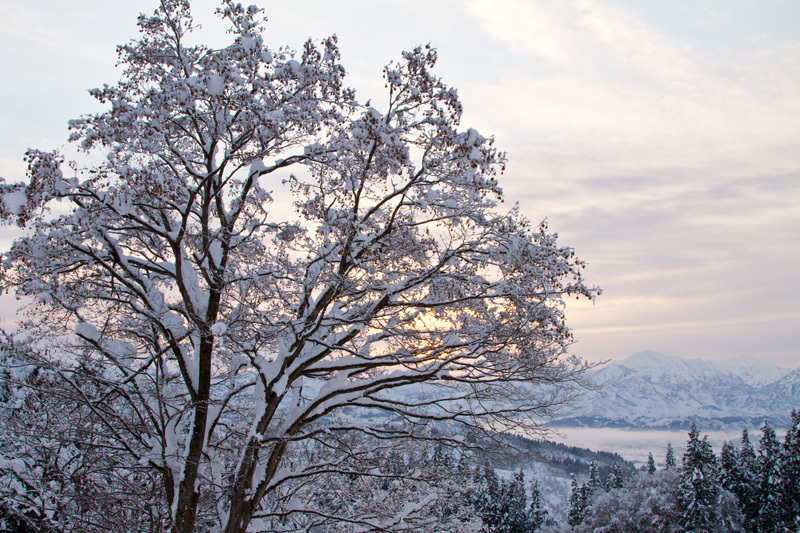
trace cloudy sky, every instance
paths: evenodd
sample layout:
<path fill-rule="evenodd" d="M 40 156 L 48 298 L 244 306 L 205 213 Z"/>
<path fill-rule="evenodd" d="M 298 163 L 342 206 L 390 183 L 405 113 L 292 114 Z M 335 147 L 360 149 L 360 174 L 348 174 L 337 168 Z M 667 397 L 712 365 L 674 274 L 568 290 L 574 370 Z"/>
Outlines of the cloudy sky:
<path fill-rule="evenodd" d="M 647 348 L 673 355 L 721 359 L 747 353 L 792 369 L 800 366 L 800 38 L 800 3 L 794 1 L 744 0 L 490 0 L 275 0 L 263 3 L 270 18 L 266 39 L 271 48 L 337 33 L 352 86 L 364 100 L 382 101 L 381 67 L 404 49 L 430 42 L 439 49 L 439 74 L 459 91 L 465 107 L 464 125 L 494 135 L 511 160 L 502 183 L 510 200 L 535 222 L 544 219 L 588 263 L 587 278 L 605 291 L 595 304 L 570 304 L 567 313 L 577 341 L 572 351 L 588 359 L 622 358 Z M 64 145 L 67 120 L 99 109 L 85 90 L 117 79 L 115 46 L 136 36 L 135 15 L 153 10 L 156 1 L 58 0 L 0 0 L 0 175 L 10 182 L 24 175 L 22 156 L 27 147 L 51 149 Z M 224 29 L 210 14 L 215 2 L 192 2 L 209 44 L 226 45 Z M 13 230 L 2 228 L 1 246 L 7 246 Z M 7 317 L 11 305 L 7 297 L 0 302 Z"/>

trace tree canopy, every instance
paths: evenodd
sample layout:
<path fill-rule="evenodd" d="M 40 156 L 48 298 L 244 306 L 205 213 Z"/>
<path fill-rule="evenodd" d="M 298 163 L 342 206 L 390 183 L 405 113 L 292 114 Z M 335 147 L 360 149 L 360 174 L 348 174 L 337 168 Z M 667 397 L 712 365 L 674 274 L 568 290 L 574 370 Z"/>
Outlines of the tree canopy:
<path fill-rule="evenodd" d="M 216 12 L 230 24 L 231 45 L 218 50 L 190 43 L 194 25 L 188 0 L 163 0 L 153 16 L 139 16 L 140 38 L 119 48 L 122 80 L 90 91 L 108 110 L 71 121 L 70 140 L 88 155 L 85 165 L 56 152 L 28 151 L 28 182 L 3 184 L 0 216 L 27 229 L 3 257 L 1 287 L 31 300 L 25 321 L 5 346 L 10 409 L 65 409 L 81 419 L 68 429 L 77 458 L 91 445 L 106 450 L 95 485 L 124 483 L 155 510 L 148 527 L 154 531 L 296 531 L 315 527 L 411 529 L 429 500 L 425 494 L 391 508 L 324 506 L 334 476 L 393 477 L 380 453 L 399 439 L 438 440 L 456 447 L 472 432 L 538 427 L 539 421 L 572 396 L 587 366 L 566 353 L 572 337 L 563 317 L 563 298 L 596 296 L 585 284 L 572 248 L 559 246 L 545 224 L 532 224 L 515 209 L 499 210 L 503 195 L 497 179 L 506 162 L 491 138 L 459 125 L 462 109 L 457 93 L 432 72 L 438 55 L 432 47 L 417 47 L 384 68 L 386 98 L 382 105 L 360 102 L 347 86 L 335 37 L 307 42 L 300 51 L 266 46 L 260 9 L 225 0 Z M 35 494 L 15 493 L 20 510 L 43 519 L 71 521 L 73 528 L 108 530 L 106 507 L 69 500 L 70 491 L 43 488 Z M 124 481 L 108 473 L 125 472 Z"/>

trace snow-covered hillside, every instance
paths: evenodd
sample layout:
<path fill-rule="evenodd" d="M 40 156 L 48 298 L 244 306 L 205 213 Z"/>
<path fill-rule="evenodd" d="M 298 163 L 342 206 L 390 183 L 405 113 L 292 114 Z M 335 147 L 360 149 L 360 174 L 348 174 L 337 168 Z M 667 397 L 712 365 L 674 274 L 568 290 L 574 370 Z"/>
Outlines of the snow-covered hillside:
<path fill-rule="evenodd" d="M 643 351 L 623 360 L 612 362 L 594 371 L 592 377 L 600 388 L 585 395 L 580 406 L 570 411 L 560 423 L 603 426 L 666 427 L 684 427 L 693 418 L 703 422 L 704 427 L 743 426 L 757 426 L 767 417 L 773 425 L 781 426 L 787 423 L 790 411 L 800 405 L 800 369 L 793 371 L 770 364 L 748 356 L 721 362 L 675 357 L 652 351 Z"/>
<path fill-rule="evenodd" d="M 756 387 L 762 387 L 775 382 L 791 373 L 790 369 L 783 368 L 760 360 L 750 355 L 744 355 L 719 363 L 715 363 L 721 370 L 725 370 L 738 377 L 750 385 Z"/>

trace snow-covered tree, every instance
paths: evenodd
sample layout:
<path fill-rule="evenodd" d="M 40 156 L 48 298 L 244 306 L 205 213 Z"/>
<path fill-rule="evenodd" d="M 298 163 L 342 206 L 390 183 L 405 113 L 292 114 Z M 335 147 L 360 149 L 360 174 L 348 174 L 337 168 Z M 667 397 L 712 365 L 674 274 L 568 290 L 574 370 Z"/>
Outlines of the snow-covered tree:
<path fill-rule="evenodd" d="M 600 477 L 599 470 L 597 466 L 596 461 L 594 459 L 590 461 L 588 479 L 586 485 L 589 498 L 602 490 L 602 483 Z"/>
<path fill-rule="evenodd" d="M 506 510 L 503 514 L 504 521 L 492 530 L 498 533 L 526 533 L 532 531 L 532 518 L 529 513 L 531 509 L 528 504 L 524 474 L 521 468 L 509 482 L 504 484 L 504 498 Z"/>
<path fill-rule="evenodd" d="M 388 453 L 379 443 L 373 443 L 375 452 L 370 458 L 361 458 L 356 466 L 343 461 L 341 471 L 316 475 L 313 481 L 286 495 L 288 505 L 293 506 L 313 502 L 316 509 L 340 516 L 353 516 L 365 513 L 383 517 L 394 517 L 394 522 L 381 526 L 388 531 L 427 531 L 441 533 L 456 531 L 467 533 L 478 533 L 483 525 L 470 504 L 469 495 L 474 487 L 470 480 L 471 474 L 455 472 L 451 466 L 431 459 L 422 443 L 411 441 L 398 442 Z M 295 514 L 285 525 L 291 524 L 295 530 L 346 533 L 363 532 L 363 523 L 342 521 L 326 526 L 324 517 L 311 514 Z M 363 476 L 352 473 L 369 468 L 379 475 Z"/>
<path fill-rule="evenodd" d="M 544 509 L 544 505 L 541 496 L 539 484 L 538 480 L 533 480 L 530 485 L 530 503 L 528 507 L 528 531 L 531 532 L 535 531 L 541 527 L 547 518 L 548 511 Z"/>
<path fill-rule="evenodd" d="M 737 497 L 731 492 L 723 488 L 720 491 L 718 499 L 717 510 L 718 521 L 716 522 L 712 531 L 723 533 L 743 533 L 747 531 L 743 513 Z"/>
<path fill-rule="evenodd" d="M 542 509 L 542 504 L 537 483 L 532 483 L 531 488 L 531 500 L 529 505 L 526 490 L 524 474 L 521 469 L 508 481 L 500 480 L 492 468 L 486 465 L 476 478 L 477 486 L 471 498 L 476 511 L 483 521 L 484 527 L 482 531 L 493 533 L 525 533 L 532 532 L 539 528 L 545 519 L 547 512 Z"/>
<path fill-rule="evenodd" d="M 501 482 L 495 471 L 487 461 L 481 469 L 476 469 L 473 479 L 475 486 L 470 494 L 470 502 L 483 523 L 490 524 L 499 521 L 499 514 L 501 487 Z"/>
<path fill-rule="evenodd" d="M 734 446 L 727 439 L 723 444 L 720 454 L 720 483 L 722 487 L 734 493 L 739 481 L 739 475 L 737 465 L 737 452 Z"/>
<path fill-rule="evenodd" d="M 706 437 L 701 440 L 694 420 L 689 433 L 689 437 L 680 472 L 680 480 L 678 490 L 678 500 L 680 505 L 682 526 L 688 531 L 704 532 L 712 530 L 718 518 L 718 498 L 720 493 L 719 478 L 719 471 L 715 455 Z"/>
<path fill-rule="evenodd" d="M 624 480 L 621 468 L 618 462 L 616 460 L 612 466 L 610 474 L 606 484 L 606 490 L 609 491 L 615 489 L 622 488 Z M 650 457 L 652 460 L 652 455 Z"/>
<path fill-rule="evenodd" d="M 162 526 L 174 532 L 292 530 L 312 519 L 319 529 L 341 519 L 369 528 L 411 527 L 420 507 L 404 506 L 387 518 L 373 508 L 344 507 L 334 514 L 291 496 L 322 475 L 384 477 L 374 446 L 390 448 L 395 438 L 435 439 L 459 446 L 465 432 L 523 426 L 535 431 L 540 420 L 572 395 L 586 366 L 564 355 L 571 339 L 564 321 L 562 298 L 596 295 L 581 280 L 582 263 L 542 225 L 532 225 L 515 210 L 499 211 L 502 192 L 496 180 L 506 161 L 488 137 L 458 126 L 462 110 L 456 91 L 433 74 L 436 50 L 420 46 L 384 69 L 387 94 L 381 109 L 362 103 L 346 88 L 335 37 L 305 44 L 300 52 L 266 46 L 259 9 L 224 0 L 217 13 L 229 23 L 233 43 L 218 50 L 195 44 L 188 0 L 163 0 L 154 15 L 139 17 L 140 39 L 119 48 L 124 79 L 91 92 L 109 110 L 72 121 L 70 138 L 88 157 L 65 164 L 62 154 L 28 151 L 28 183 L 3 184 L 0 216 L 28 228 L 3 259 L 0 286 L 32 301 L 21 333 L 29 340 L 24 364 L 49 371 L 63 392 L 62 402 L 90 412 L 127 466 L 156 479 L 146 489 L 161 488 L 159 507 L 169 511 Z M 448 420 L 460 429 L 432 436 L 427 423 Z"/>
<path fill-rule="evenodd" d="M 762 437 L 759 442 L 759 446 L 757 458 L 757 477 L 756 500 L 758 509 L 755 517 L 756 531 L 763 532 L 779 531 L 784 524 L 784 510 L 782 504 L 784 500 L 785 490 L 780 467 L 780 460 L 781 448 L 774 430 L 765 419 L 762 429 Z"/>
<path fill-rule="evenodd" d="M 784 501 L 783 508 L 788 526 L 800 529 L 800 411 L 792 409 L 791 416 L 792 423 L 785 436 L 781 451 L 781 475 L 783 479 Z"/>
<path fill-rule="evenodd" d="M 586 514 L 599 494 L 603 493 L 599 470 L 595 460 L 590 460 L 588 478 L 586 483 L 579 485 L 574 474 L 570 474 L 571 482 L 571 491 L 569 499 L 568 520 L 568 525 L 572 526 L 576 526 L 582 523 Z M 620 472 L 620 481 L 621 479 L 621 470 Z"/>
<path fill-rule="evenodd" d="M 758 497 L 757 462 L 756 454 L 750 439 L 746 427 L 742 432 L 741 442 L 736 459 L 735 484 L 731 490 L 737 497 L 746 520 L 748 531 L 755 531 L 756 518 L 758 513 Z"/>
<path fill-rule="evenodd" d="M 76 370 L 72 384 L 64 383 L 53 370 L 31 365 L 18 356 L 20 349 L 7 338 L 0 349 L 3 370 L 0 377 L 0 520 L 0 530 L 26 532 L 104 530 L 109 532 L 160 531 L 168 513 L 162 496 L 163 488 L 157 471 L 130 462 L 125 446 L 123 425 L 114 425 L 112 434 L 103 417 L 113 410 L 117 419 L 135 424 L 136 413 L 132 412 L 121 398 L 107 398 L 102 406 L 97 407 L 68 400 L 77 388 L 83 394 L 92 395 L 97 392 L 95 369 L 88 365 Z"/>
<path fill-rule="evenodd" d="M 653 474 L 639 473 L 624 483 L 622 487 L 600 494 L 589 503 L 582 522 L 572 530 L 577 533 L 612 533 L 616 532 L 659 533 L 676 533 L 690 531 L 713 533 L 736 533 L 743 532 L 742 516 L 737 504 L 735 496 L 723 490 L 714 505 L 714 511 L 717 518 L 714 522 L 701 527 L 684 528 L 679 498 L 680 490 L 680 473 L 673 469 L 668 470 L 664 469 Z"/>
<path fill-rule="evenodd" d="M 575 474 L 570 474 L 570 486 L 571 490 L 569 499 L 568 520 L 567 518 L 568 525 L 575 527 L 582 523 L 585 516 L 588 505 L 588 498 L 586 485 L 579 485 Z"/>
<path fill-rule="evenodd" d="M 656 466 L 654 458 L 651 452 L 648 454 L 647 467 L 647 473 L 651 475 L 655 474 L 656 472 Z"/>
<path fill-rule="evenodd" d="M 678 481 L 676 469 L 659 471 L 653 475 L 641 474 L 635 475 L 625 483 L 623 487 L 599 495 L 586 509 L 581 522 L 573 524 L 575 533 L 604 532 L 668 533 L 683 531 L 680 525 L 680 514 L 675 489 Z"/>
<path fill-rule="evenodd" d="M 676 467 L 676 463 L 674 451 L 669 441 L 667 445 L 667 450 L 665 456 L 665 469 L 672 469 Z"/>

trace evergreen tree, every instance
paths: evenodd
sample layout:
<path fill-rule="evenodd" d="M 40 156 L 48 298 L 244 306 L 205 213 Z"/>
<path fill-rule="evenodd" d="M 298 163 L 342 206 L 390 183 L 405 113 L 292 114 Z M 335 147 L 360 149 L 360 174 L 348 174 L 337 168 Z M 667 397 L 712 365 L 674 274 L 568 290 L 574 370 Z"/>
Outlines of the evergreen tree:
<path fill-rule="evenodd" d="M 474 508 L 484 523 L 485 531 L 493 533 L 530 533 L 540 526 L 547 512 L 542 509 L 541 498 L 536 483 L 532 487 L 532 501 L 528 507 L 524 475 L 521 468 L 510 481 L 501 481 L 492 468 L 487 463 L 481 473 L 477 474 L 476 479 L 477 488 L 473 492 L 471 499 Z"/>
<path fill-rule="evenodd" d="M 470 500 L 473 507 L 486 525 L 493 524 L 499 522 L 500 481 L 492 467 L 486 462 L 482 469 L 476 469 L 474 476 L 475 489 L 470 493 Z"/>
<path fill-rule="evenodd" d="M 530 486 L 531 499 L 528 511 L 530 532 L 536 531 L 538 529 L 544 524 L 548 513 L 543 507 L 538 481 L 534 480 Z"/>
<path fill-rule="evenodd" d="M 784 497 L 783 508 L 788 523 L 795 531 L 800 530 L 800 411 L 792 410 L 791 415 L 792 424 L 786 434 L 781 453 L 780 465 L 784 484 Z"/>
<path fill-rule="evenodd" d="M 530 530 L 530 522 L 528 513 L 524 474 L 521 467 L 511 481 L 503 484 L 503 489 L 501 497 L 502 501 L 502 507 L 501 522 L 492 531 L 496 533 L 528 533 Z"/>
<path fill-rule="evenodd" d="M 747 527 L 747 531 L 756 531 L 756 518 L 758 513 L 757 492 L 757 461 L 754 449 L 749 439 L 749 435 L 747 429 L 743 429 L 742 434 L 741 443 L 736 460 L 736 469 L 737 475 L 736 484 L 733 488 L 732 492 L 736 495 L 740 503 Z"/>
<path fill-rule="evenodd" d="M 569 500 L 568 525 L 574 527 L 578 525 L 583 521 L 587 508 L 588 501 L 586 485 L 578 486 L 577 480 L 574 474 L 570 474 L 571 493 Z"/>
<path fill-rule="evenodd" d="M 784 523 L 782 503 L 784 498 L 784 488 L 780 465 L 780 459 L 781 449 L 774 430 L 765 419 L 762 429 L 763 434 L 759 444 L 759 450 L 757 460 L 757 498 L 758 510 L 756 518 L 756 530 L 760 532 L 769 532 L 780 531 Z"/>
<path fill-rule="evenodd" d="M 717 518 L 717 502 L 720 490 L 719 483 L 719 474 L 716 458 L 706 437 L 701 440 L 694 420 L 690 429 L 686 452 L 683 457 L 678 493 L 678 499 L 681 512 L 681 525 L 688 531 L 704 532 L 712 530 Z"/>
<path fill-rule="evenodd" d="M 722 487 L 735 494 L 735 488 L 738 484 L 739 480 L 739 474 L 737 466 L 737 452 L 735 448 L 727 439 L 723 444 L 720 456 L 720 483 Z"/>
<path fill-rule="evenodd" d="M 648 457 L 647 466 L 647 473 L 651 475 L 654 475 L 656 471 L 656 467 L 654 459 L 652 453 L 649 453 Z"/>
<path fill-rule="evenodd" d="M 623 487 L 623 477 L 621 468 L 619 464 L 615 461 L 613 465 L 606 485 L 607 491 L 614 489 L 618 489 Z"/>
<path fill-rule="evenodd" d="M 586 485 L 587 489 L 587 497 L 590 497 L 595 494 L 601 491 L 602 485 L 599 474 L 599 471 L 597 466 L 595 460 L 591 460 L 589 467 L 589 477 Z"/>
<path fill-rule="evenodd" d="M 667 450 L 665 460 L 665 469 L 668 470 L 672 469 L 676 467 L 676 463 L 673 449 L 669 441 L 667 445 Z"/>

